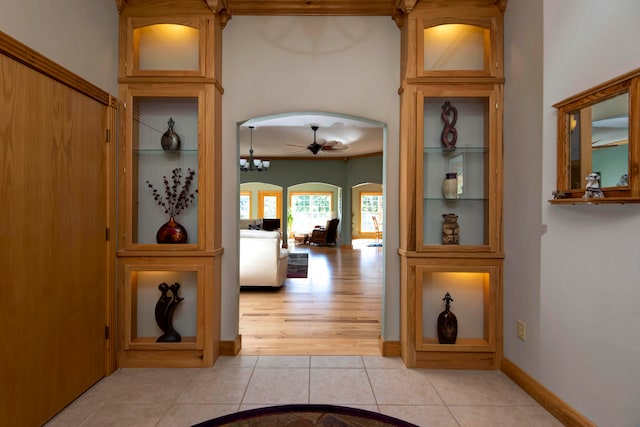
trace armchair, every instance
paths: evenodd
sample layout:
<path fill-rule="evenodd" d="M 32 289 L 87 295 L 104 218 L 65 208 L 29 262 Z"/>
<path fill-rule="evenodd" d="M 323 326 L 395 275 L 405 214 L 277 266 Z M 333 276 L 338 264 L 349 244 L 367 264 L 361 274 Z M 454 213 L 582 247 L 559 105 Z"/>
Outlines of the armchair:
<path fill-rule="evenodd" d="M 318 245 L 323 246 L 331 245 L 335 245 L 337 240 L 337 229 L 339 222 L 339 218 L 334 218 L 327 221 L 326 226 L 316 226 L 312 231 L 312 233 L 309 239 L 309 243 Z"/>

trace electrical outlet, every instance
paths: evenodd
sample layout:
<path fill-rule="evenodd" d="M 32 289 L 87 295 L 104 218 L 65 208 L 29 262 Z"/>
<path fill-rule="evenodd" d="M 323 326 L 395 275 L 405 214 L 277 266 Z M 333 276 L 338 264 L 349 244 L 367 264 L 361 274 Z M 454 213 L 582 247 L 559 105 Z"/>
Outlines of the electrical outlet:
<path fill-rule="evenodd" d="M 517 323 L 517 337 L 523 341 L 527 340 L 526 339 L 526 324 L 524 321 L 518 320 Z"/>

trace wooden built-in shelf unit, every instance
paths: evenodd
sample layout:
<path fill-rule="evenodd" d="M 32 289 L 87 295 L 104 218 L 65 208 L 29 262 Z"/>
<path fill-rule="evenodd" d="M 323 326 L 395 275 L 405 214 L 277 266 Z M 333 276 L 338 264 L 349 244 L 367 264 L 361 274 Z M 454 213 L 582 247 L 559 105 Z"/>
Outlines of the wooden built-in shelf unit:
<path fill-rule="evenodd" d="M 118 277 L 119 312 L 118 361 L 120 367 L 211 367 L 220 353 L 220 301 L 221 213 L 220 199 L 221 185 L 221 98 L 223 90 L 220 80 L 222 18 L 211 10 L 207 2 L 194 0 L 151 2 L 147 0 L 117 1 L 120 12 L 120 52 L 119 65 L 120 131 L 118 179 L 119 184 Z M 195 200 L 174 219 L 187 229 L 187 243 L 156 243 L 156 232 L 170 218 L 153 198 L 149 183 L 165 196 L 164 176 L 172 184 L 172 172 L 179 167 L 184 178 L 190 169 L 195 172 L 189 193 L 197 191 Z M 162 294 L 157 285 L 164 282 L 180 284 L 185 299 L 179 303 L 174 313 L 176 331 L 184 336 L 180 342 L 156 342 L 161 330 L 155 325 L 154 306 Z M 180 137 L 180 147 L 175 150 L 164 150 L 161 143 L 163 134 L 168 131 L 171 121 L 174 132 Z M 178 327 L 184 317 L 190 320 Z"/>
<path fill-rule="evenodd" d="M 507 2 L 467 2 L 458 0 L 436 5 L 429 2 L 419 2 L 407 17 L 403 27 L 404 57 L 401 90 L 401 193 L 407 195 L 401 203 L 401 233 L 399 254 L 401 258 L 401 352 L 407 367 L 467 369 L 498 369 L 502 356 L 502 278 L 503 250 L 502 221 L 503 185 L 502 181 L 503 71 L 503 14 Z M 440 344 L 436 332 L 437 317 L 446 308 L 442 299 L 447 291 L 454 299 L 450 309 L 458 318 L 458 337 L 455 344 Z M 457 215 L 460 241 L 449 244 L 442 235 L 444 213 Z M 456 173 L 457 195 L 445 197 L 442 189 L 445 175 Z M 454 117 L 447 105 L 456 108 Z M 444 125 L 452 125 L 454 130 L 445 130 Z"/>

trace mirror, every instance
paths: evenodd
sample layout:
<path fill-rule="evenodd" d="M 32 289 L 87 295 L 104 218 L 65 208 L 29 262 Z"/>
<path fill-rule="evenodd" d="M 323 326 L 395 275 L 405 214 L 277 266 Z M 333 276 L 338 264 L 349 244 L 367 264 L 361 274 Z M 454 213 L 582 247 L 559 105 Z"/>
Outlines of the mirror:
<path fill-rule="evenodd" d="M 613 97 L 568 113 L 568 130 L 570 145 L 570 177 L 571 189 L 580 189 L 585 187 L 584 179 L 590 172 L 595 171 L 599 172 L 601 179 L 600 184 L 602 188 L 613 187 L 628 187 L 628 173 L 629 157 L 628 152 L 629 126 L 629 93 L 625 92 Z"/>
<path fill-rule="evenodd" d="M 640 203 L 640 68 L 572 96 L 553 105 L 557 109 L 558 115 L 557 186 L 552 192 L 554 196 L 550 203 Z M 594 192 L 598 194 L 597 198 L 592 197 Z"/>

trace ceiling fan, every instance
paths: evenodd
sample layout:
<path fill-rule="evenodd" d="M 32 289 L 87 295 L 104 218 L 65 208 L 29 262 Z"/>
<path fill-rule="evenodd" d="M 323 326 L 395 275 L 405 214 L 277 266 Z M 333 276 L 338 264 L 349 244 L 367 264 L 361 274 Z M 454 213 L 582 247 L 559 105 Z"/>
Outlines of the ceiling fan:
<path fill-rule="evenodd" d="M 319 127 L 314 125 L 310 126 L 314 133 L 314 138 L 312 143 L 305 147 L 316 156 L 320 151 L 343 151 L 348 149 L 348 146 L 337 140 L 329 140 L 329 141 L 322 139 L 316 141 L 316 134 Z M 297 147 L 302 147 L 304 146 L 292 144 L 287 144 L 288 146 Z"/>

